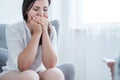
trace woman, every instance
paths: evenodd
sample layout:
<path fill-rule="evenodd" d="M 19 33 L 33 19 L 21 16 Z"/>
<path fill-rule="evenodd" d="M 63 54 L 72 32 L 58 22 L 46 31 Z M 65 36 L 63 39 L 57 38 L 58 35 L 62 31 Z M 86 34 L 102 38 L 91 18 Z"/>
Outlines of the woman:
<path fill-rule="evenodd" d="M 64 78 L 63 74 L 59 69 L 55 68 L 56 62 L 57 64 L 56 45 L 56 35 L 55 30 L 52 26 L 48 20 L 48 8 L 50 4 L 51 1 L 49 0 L 24 0 L 23 3 L 22 10 L 24 21 L 22 22 L 17 23 L 11 26 L 7 27 L 6 32 L 6 37 L 8 49 L 9 53 L 8 60 L 5 67 L 1 68 L 3 69 L 3 71 L 0 77 L 0 80 L 64 80 Z"/>

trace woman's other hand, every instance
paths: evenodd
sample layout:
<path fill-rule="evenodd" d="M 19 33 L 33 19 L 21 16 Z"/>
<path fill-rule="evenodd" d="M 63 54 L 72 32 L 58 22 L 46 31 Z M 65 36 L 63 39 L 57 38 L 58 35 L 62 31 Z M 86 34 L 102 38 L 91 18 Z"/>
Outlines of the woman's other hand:
<path fill-rule="evenodd" d="M 32 34 L 37 34 L 35 33 L 40 34 L 42 34 L 42 25 L 40 23 L 40 17 L 39 16 L 35 16 L 30 18 L 32 19 L 29 21 L 30 26 L 32 30 L 32 32 L 31 30 Z"/>
<path fill-rule="evenodd" d="M 43 33 L 48 31 L 49 22 L 47 18 L 44 17 L 40 17 L 40 25 L 41 23 Z"/>

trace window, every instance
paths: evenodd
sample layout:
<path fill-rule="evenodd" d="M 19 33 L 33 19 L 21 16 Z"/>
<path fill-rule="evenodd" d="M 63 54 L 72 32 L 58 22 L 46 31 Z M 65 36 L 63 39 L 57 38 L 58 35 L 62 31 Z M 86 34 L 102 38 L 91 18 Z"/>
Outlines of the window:
<path fill-rule="evenodd" d="M 120 1 L 118 0 L 71 0 L 69 4 L 69 5 L 71 12 L 69 15 L 69 22 L 71 26 L 71 28 L 78 29 L 99 28 L 99 29 L 102 28 L 120 28 L 120 4 L 119 6 Z M 72 5 L 72 9 L 71 7 Z"/>

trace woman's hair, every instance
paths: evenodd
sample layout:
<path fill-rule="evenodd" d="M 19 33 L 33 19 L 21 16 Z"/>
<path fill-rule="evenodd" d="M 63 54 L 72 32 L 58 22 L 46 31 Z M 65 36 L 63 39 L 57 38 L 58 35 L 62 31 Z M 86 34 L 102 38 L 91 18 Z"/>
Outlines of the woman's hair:
<path fill-rule="evenodd" d="M 22 6 L 22 12 L 23 18 L 27 23 L 28 17 L 27 12 L 30 10 L 35 2 L 36 1 L 38 0 L 24 0 Z M 39 45 L 43 44 L 42 43 L 42 35 L 39 42 Z M 48 29 L 48 33 L 50 37 L 50 31 L 51 31 L 49 26 Z M 48 4 L 50 5 L 51 4 L 51 0 L 48 0 Z"/>
<path fill-rule="evenodd" d="M 22 12 L 23 18 L 26 22 L 28 20 L 28 16 L 27 13 L 32 7 L 36 0 L 24 0 L 22 6 Z M 48 0 L 49 6 L 51 4 L 51 0 Z"/>

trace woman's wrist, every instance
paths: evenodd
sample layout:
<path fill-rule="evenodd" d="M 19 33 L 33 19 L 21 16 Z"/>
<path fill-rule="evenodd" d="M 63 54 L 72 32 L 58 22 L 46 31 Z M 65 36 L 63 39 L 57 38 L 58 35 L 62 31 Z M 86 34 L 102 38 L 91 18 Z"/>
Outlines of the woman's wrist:
<path fill-rule="evenodd" d="M 42 33 L 38 32 L 34 33 L 33 32 L 33 36 L 35 36 L 40 37 Z"/>
<path fill-rule="evenodd" d="M 43 31 L 43 35 L 44 34 L 48 33 L 48 30 L 43 29 L 42 33 Z"/>

